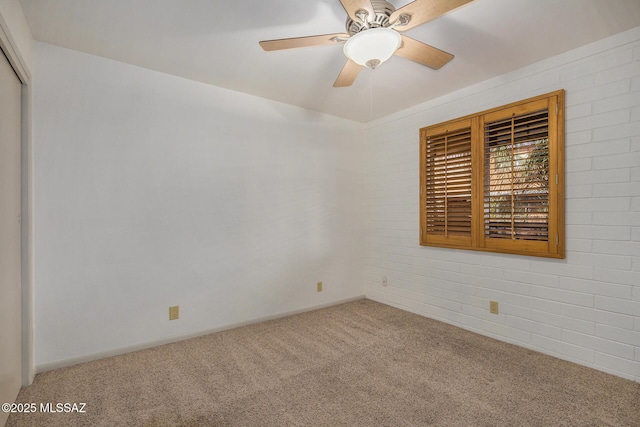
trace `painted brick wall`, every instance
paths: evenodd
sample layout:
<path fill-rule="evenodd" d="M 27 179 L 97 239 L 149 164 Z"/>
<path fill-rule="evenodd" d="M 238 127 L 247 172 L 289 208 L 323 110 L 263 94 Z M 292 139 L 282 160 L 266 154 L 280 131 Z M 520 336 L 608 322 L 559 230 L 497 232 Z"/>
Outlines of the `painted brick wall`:
<path fill-rule="evenodd" d="M 629 31 L 493 79 L 371 123 L 367 126 L 365 171 L 367 230 L 365 278 L 367 297 L 490 336 L 640 382 L 640 27 Z M 418 178 L 419 128 L 548 92 L 566 89 L 566 204 L 567 254 L 564 260 L 423 247 L 418 244 L 419 215 Z M 489 300 L 500 301 L 500 315 L 489 314 Z M 382 286 L 382 276 L 388 277 L 388 286 Z"/>

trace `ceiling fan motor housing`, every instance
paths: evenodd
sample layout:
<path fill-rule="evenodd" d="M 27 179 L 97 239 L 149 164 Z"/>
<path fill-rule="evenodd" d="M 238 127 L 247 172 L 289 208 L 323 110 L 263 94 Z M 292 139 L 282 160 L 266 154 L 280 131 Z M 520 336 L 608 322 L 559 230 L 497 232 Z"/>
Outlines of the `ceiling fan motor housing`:
<path fill-rule="evenodd" d="M 370 0 L 375 13 L 375 17 L 360 15 L 363 16 L 363 20 L 354 20 L 348 17 L 346 23 L 346 29 L 348 34 L 352 36 L 362 31 L 374 28 L 384 28 L 390 26 L 390 16 L 395 11 L 395 7 L 391 4 L 384 0 Z"/>

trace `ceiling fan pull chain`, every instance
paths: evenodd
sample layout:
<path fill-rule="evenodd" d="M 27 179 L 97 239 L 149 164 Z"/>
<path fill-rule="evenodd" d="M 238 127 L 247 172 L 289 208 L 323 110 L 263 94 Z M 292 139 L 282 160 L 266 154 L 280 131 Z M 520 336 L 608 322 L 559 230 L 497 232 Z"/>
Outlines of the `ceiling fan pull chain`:
<path fill-rule="evenodd" d="M 374 90 L 373 92 L 374 80 L 375 68 L 371 68 L 370 85 L 370 120 L 373 120 L 374 116 L 373 114 L 374 112 Z"/>

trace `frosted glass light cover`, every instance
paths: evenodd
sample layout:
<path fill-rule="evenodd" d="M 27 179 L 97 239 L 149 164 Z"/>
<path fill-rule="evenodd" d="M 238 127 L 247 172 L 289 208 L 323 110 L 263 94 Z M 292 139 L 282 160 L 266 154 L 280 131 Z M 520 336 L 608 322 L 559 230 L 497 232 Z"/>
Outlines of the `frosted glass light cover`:
<path fill-rule="evenodd" d="M 388 60 L 401 45 L 401 36 L 397 31 L 387 28 L 375 28 L 360 32 L 348 39 L 344 46 L 344 52 L 347 57 L 361 66 L 368 66 L 372 68 Z"/>

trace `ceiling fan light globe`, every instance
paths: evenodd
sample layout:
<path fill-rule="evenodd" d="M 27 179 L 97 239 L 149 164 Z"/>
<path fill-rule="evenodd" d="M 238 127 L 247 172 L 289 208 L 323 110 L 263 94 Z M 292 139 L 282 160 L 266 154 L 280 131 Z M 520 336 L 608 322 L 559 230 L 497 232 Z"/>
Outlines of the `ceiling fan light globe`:
<path fill-rule="evenodd" d="M 400 34 L 395 30 L 388 28 L 374 28 L 359 32 L 347 40 L 344 46 L 344 50 L 345 56 L 359 65 L 374 68 L 389 59 L 401 45 L 402 42 Z M 368 64 L 375 64 L 373 67 Z"/>

